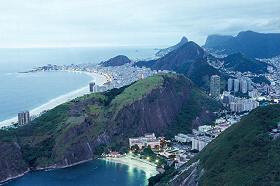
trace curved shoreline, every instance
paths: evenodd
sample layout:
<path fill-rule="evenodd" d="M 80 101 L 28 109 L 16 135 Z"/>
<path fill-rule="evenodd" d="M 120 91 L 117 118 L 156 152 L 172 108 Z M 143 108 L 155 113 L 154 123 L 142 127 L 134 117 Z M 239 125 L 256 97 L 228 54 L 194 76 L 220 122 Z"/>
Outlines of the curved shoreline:
<path fill-rule="evenodd" d="M 76 98 L 84 95 L 90 93 L 89 90 L 88 86 L 84 86 L 82 87 L 72 91 L 65 94 L 52 99 L 45 103 L 37 107 L 36 107 L 30 111 L 30 116 L 32 117 L 36 117 L 46 110 L 49 110 L 54 108 L 59 105 L 69 101 Z M 103 84 L 107 82 L 107 77 L 104 75 L 97 72 L 74 71 L 64 71 L 67 72 L 78 73 L 82 73 L 86 74 L 92 78 L 90 82 L 94 81 L 95 83 L 99 85 Z M 6 120 L 0 121 L 0 129 L 3 127 L 8 127 L 12 125 L 17 122 L 18 118 L 17 117 L 13 117 L 11 118 Z"/>
<path fill-rule="evenodd" d="M 32 171 L 29 167 L 28 170 L 22 173 L 15 176 L 12 176 L 0 181 L 0 186 L 3 185 L 4 185 L 10 181 L 11 181 L 24 176 L 27 174 L 28 174 L 33 171 L 35 172 L 38 171 L 53 171 L 59 169 L 64 169 L 78 165 L 88 162 L 96 160 L 102 160 L 107 162 L 119 164 L 126 165 L 132 168 L 135 168 L 140 169 L 146 173 L 147 177 L 148 178 L 149 178 L 158 174 L 159 173 L 156 169 L 156 165 L 149 162 L 149 163 L 142 161 L 138 160 L 138 159 L 127 156 L 123 156 L 125 157 L 115 158 L 111 157 L 101 158 L 93 158 L 85 160 L 80 161 L 75 163 L 63 166 L 52 165 L 52 166 L 41 168 L 37 168 L 33 170 Z"/>
<path fill-rule="evenodd" d="M 136 158 L 128 156 L 124 156 L 122 157 L 115 157 L 117 158 L 112 157 L 100 158 L 102 160 L 109 162 L 121 164 L 126 165 L 133 168 L 137 168 L 142 170 L 146 173 L 148 178 L 149 178 L 158 174 L 159 172 L 157 170 L 156 165 L 149 162 L 150 163 L 142 161 L 141 161 Z"/>

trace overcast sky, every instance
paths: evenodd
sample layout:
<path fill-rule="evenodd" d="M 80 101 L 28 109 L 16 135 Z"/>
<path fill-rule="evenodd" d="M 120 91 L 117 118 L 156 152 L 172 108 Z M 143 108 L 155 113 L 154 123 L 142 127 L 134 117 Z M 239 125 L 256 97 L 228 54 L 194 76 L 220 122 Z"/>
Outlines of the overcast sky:
<path fill-rule="evenodd" d="M 0 0 L 0 47 L 40 47 L 105 46 L 130 45 L 133 46 L 167 46 L 175 43 L 183 36 L 200 44 L 204 44 L 207 35 L 212 34 L 236 34 L 242 30 L 251 30 L 263 32 L 280 32 L 280 0 Z"/>

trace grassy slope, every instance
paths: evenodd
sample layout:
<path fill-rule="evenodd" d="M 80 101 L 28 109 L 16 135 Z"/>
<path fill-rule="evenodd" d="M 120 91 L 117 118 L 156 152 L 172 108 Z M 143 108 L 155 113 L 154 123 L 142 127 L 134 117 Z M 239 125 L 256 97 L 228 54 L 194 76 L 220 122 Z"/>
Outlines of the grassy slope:
<path fill-rule="evenodd" d="M 220 136 L 203 151 L 199 156 L 201 164 L 205 171 L 200 181 L 200 185 L 280 185 L 280 139 L 273 140 L 269 137 L 268 132 L 270 129 L 275 128 L 280 120 L 280 105 L 274 105 L 263 108 L 260 108 L 255 110 L 247 116 L 239 123 L 231 127 Z"/>
<path fill-rule="evenodd" d="M 34 120 L 31 124 L 15 129 L 11 129 L 4 131 L 0 130 L 0 141 L 16 141 L 21 145 L 24 157 L 25 160 L 32 166 L 45 166 L 53 163 L 64 153 L 68 146 L 77 142 L 81 137 L 92 138 L 103 132 L 106 127 L 106 123 L 112 119 L 110 116 L 114 115 L 124 107 L 140 99 L 153 90 L 163 85 L 165 78 L 178 78 L 178 76 L 173 74 L 160 74 L 139 81 L 129 86 L 119 89 L 115 89 L 102 93 L 97 93 L 84 96 L 67 103 L 61 105 L 47 112 L 40 117 Z M 191 97 L 188 103 L 179 115 L 176 121 L 174 121 L 176 127 L 170 129 L 170 135 L 182 131 L 187 131 L 191 130 L 190 125 L 191 121 L 199 114 L 206 104 L 210 111 L 219 107 L 218 104 L 198 89 L 194 87 L 191 93 Z M 79 138 L 73 138 L 65 142 L 65 139 L 69 139 L 68 134 L 71 129 L 80 125 L 85 121 L 85 119 L 95 124 L 87 132 L 80 134 Z M 178 81 L 175 81 L 178 87 L 182 86 L 182 82 Z M 118 145 L 112 143 L 112 147 Z"/>
<path fill-rule="evenodd" d="M 153 90 L 163 85 L 164 80 L 162 75 L 155 75 L 157 76 L 153 76 L 146 79 L 140 80 L 134 83 L 128 87 L 120 94 L 115 97 L 110 104 L 111 108 L 118 112 L 122 108 L 126 105 L 128 105 L 143 97 Z M 168 75 L 165 75 L 163 76 L 167 76 Z M 170 75 L 169 76 L 173 76 L 171 75 Z"/>
<path fill-rule="evenodd" d="M 111 118 L 107 118 L 107 112 L 110 111 L 115 113 L 120 110 L 124 106 L 129 104 L 147 94 L 154 89 L 162 85 L 163 79 L 163 75 L 157 75 L 137 82 L 129 86 L 119 89 L 115 89 L 102 93 L 97 93 L 83 96 L 61 105 L 45 113 L 41 116 L 37 118 L 28 125 L 20 127 L 16 129 L 0 130 L 0 141 L 16 141 L 23 147 L 22 149 L 25 160 L 30 163 L 30 165 L 35 166 L 39 165 L 42 166 L 50 164 L 55 160 L 53 152 L 53 148 L 57 149 L 58 153 L 62 154 L 68 145 L 63 146 L 59 145 L 65 136 L 66 132 L 77 125 L 81 124 L 86 117 L 95 122 L 93 130 L 81 135 L 90 136 L 90 137 L 97 136 L 106 127 L 105 123 Z M 75 143 L 76 139 L 71 139 L 71 143 Z M 81 105 L 81 107 L 75 108 L 77 105 Z M 73 114 L 73 110 L 78 113 Z"/>

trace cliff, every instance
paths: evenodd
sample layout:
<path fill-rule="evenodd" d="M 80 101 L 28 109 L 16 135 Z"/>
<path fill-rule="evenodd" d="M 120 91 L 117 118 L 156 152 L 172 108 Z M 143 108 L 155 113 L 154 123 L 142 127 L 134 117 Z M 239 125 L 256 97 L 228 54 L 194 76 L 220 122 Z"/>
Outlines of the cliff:
<path fill-rule="evenodd" d="M 161 74 L 141 80 L 120 89 L 115 89 L 106 92 L 87 95 L 76 99 L 52 109 L 33 121 L 28 125 L 14 129 L 5 130 L 0 132 L 0 144 L 4 144 L 5 154 L 6 158 L 0 158 L 0 175 L 1 181 L 13 176 L 20 175 L 30 169 L 35 170 L 39 169 L 63 167 L 89 160 L 100 154 L 109 150 L 126 151 L 128 146 L 128 138 L 142 135 L 145 133 L 154 132 L 158 135 L 173 135 L 179 132 L 188 131 L 197 126 L 206 122 L 211 122 L 215 117 L 213 112 L 220 108 L 219 104 L 200 91 L 192 82 L 183 76 L 171 74 Z M 14 155 L 9 157 L 10 153 Z"/>

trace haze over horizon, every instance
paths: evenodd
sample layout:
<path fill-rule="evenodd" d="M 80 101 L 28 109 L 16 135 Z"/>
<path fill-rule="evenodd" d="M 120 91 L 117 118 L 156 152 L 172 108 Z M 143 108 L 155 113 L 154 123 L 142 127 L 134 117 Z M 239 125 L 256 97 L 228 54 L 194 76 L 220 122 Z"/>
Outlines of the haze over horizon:
<path fill-rule="evenodd" d="M 25 1 L 15 0 L 11 0 L 8 2 L 0 2 L 0 48 L 7 48 L 44 47 L 76 47 L 99 46 L 150 46 L 157 47 L 168 46 L 174 44 L 183 36 L 200 44 L 204 44 L 207 35 L 214 34 L 227 34 L 236 35 L 239 31 L 250 30 L 261 32 L 280 32 L 280 5 L 279 0 L 270 0 L 266 1 L 254 0 L 227 2 L 220 0 L 214 0 L 209 3 L 202 0 L 193 1 L 179 0 L 174 1 L 158 0 L 151 1 L 147 0 L 137 0 L 133 1 L 125 0 L 109 0 L 105 1 L 99 0 L 85 0 L 81 1 L 71 0 L 57 0 L 43 1 L 29 0 Z"/>

